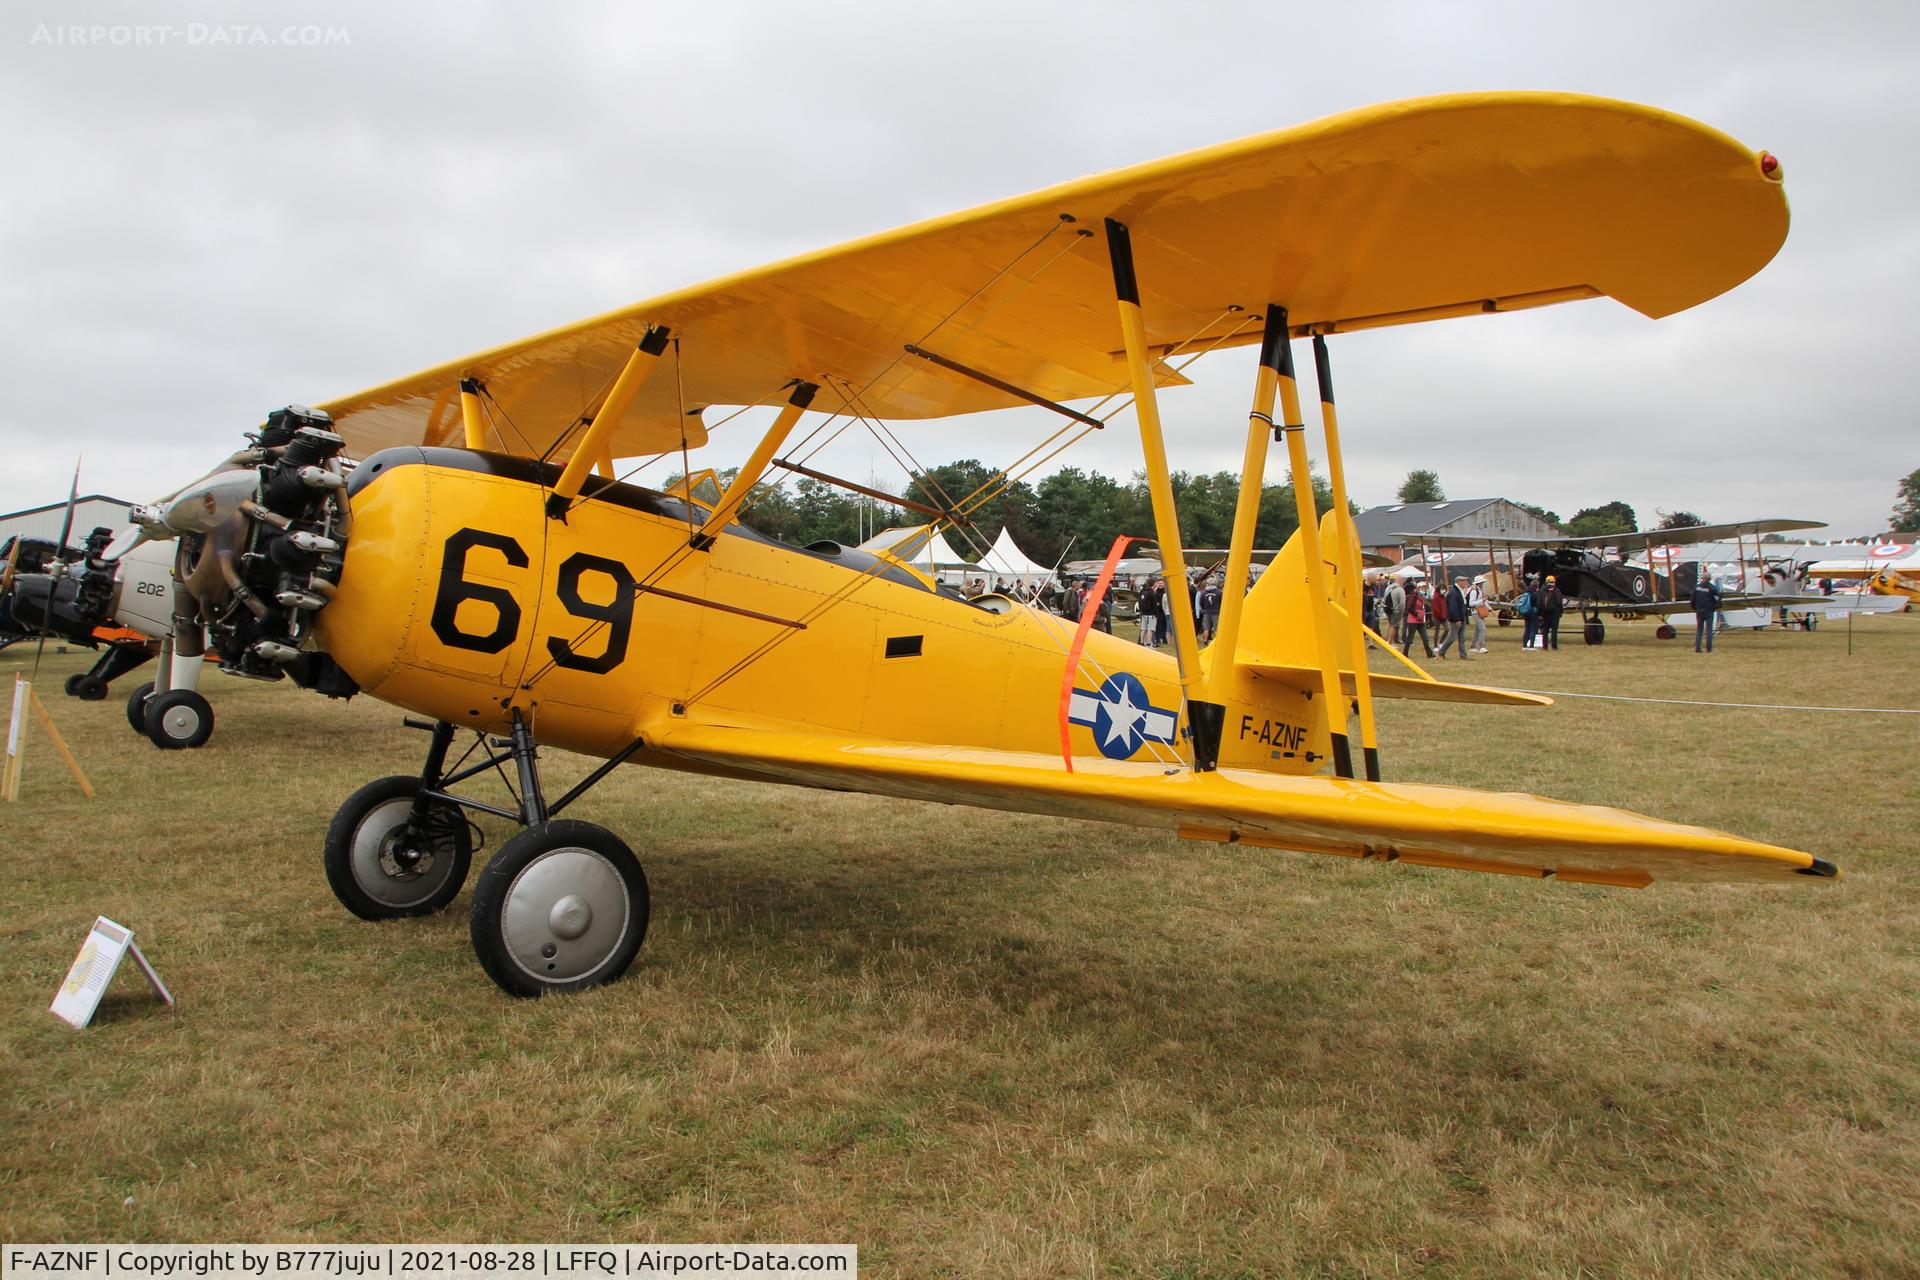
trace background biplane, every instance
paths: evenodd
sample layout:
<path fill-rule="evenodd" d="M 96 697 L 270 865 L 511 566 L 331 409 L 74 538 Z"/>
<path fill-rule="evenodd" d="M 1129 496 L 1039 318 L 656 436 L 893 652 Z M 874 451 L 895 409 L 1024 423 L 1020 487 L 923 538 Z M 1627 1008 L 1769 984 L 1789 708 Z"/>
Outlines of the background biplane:
<path fill-rule="evenodd" d="M 1430 552 L 1479 552 L 1487 556 L 1495 606 L 1508 613 L 1527 580 L 1553 577 L 1571 608 L 1583 617 L 1586 644 L 1604 643 L 1604 617 L 1668 616 L 1692 611 L 1689 596 L 1704 567 L 1680 554 L 1685 547 L 1734 539 L 1742 547 L 1749 538 L 1758 557 L 1764 534 L 1826 527 L 1823 523 L 1785 518 L 1766 519 L 1597 535 L 1544 538 L 1401 534 Z M 1722 609 L 1774 608 L 1822 603 L 1820 597 L 1804 592 L 1802 575 L 1784 572 L 1765 574 L 1758 590 L 1732 589 L 1723 594 Z"/>
<path fill-rule="evenodd" d="M 1807 576 L 1812 579 L 1827 579 L 1853 583 L 1857 592 L 1905 600 L 1909 606 L 1920 601 L 1920 545 L 1910 541 L 1884 541 L 1861 547 L 1858 555 L 1846 555 L 1813 562 L 1807 566 Z"/>
<path fill-rule="evenodd" d="M 721 775 L 1162 827 L 1193 839 L 1617 886 L 1672 880 L 1795 881 L 1838 874 L 1809 854 L 1611 809 L 1381 779 L 1372 699 L 1390 695 L 1509 706 L 1542 705 L 1536 696 L 1368 671 L 1355 597 L 1360 562 L 1346 498 L 1327 339 L 1353 331 L 1609 296 L 1654 318 L 1703 302 L 1751 276 L 1779 249 L 1788 221 L 1778 162 L 1700 124 L 1650 108 L 1571 95 L 1486 93 L 1389 104 L 1059 186 L 711 282 L 269 420 L 236 582 L 209 580 L 195 598 L 225 665 L 346 695 L 360 690 L 428 717 L 423 771 L 373 781 L 340 806 L 324 841 L 329 884 L 349 910 L 369 918 L 422 914 L 448 905 L 469 871 L 474 810 L 521 823 L 480 874 L 469 919 L 477 958 L 502 988 L 522 996 L 599 985 L 627 969 L 647 929 L 647 880 L 631 850 L 612 831 L 557 816 L 621 762 Z M 960 522 L 991 495 L 1132 406 L 1173 609 L 1174 653 L 1154 653 L 995 594 L 969 599 L 873 551 L 777 544 L 738 519 L 759 483 L 805 467 L 838 434 L 1027 403 L 1048 408 L 1063 425 L 974 494 L 922 493 L 910 503 L 942 524 Z M 1245 582 L 1267 454 L 1283 444 L 1300 510 L 1300 528 L 1250 594 L 1227 591 L 1215 643 L 1196 645 L 1164 441 L 1218 428 L 1162 421 L 1159 398 L 1206 351 L 1258 343 L 1227 582 Z M 616 480 L 614 459 L 653 455 L 680 463 L 747 405 L 775 411 L 748 460 L 717 499 Z M 1291 343 L 1311 337 L 1334 510 L 1316 521 Z M 604 765 L 552 800 L 539 781 L 539 743 L 602 757 Z M 513 777 L 508 806 L 453 790 L 494 771 Z"/>

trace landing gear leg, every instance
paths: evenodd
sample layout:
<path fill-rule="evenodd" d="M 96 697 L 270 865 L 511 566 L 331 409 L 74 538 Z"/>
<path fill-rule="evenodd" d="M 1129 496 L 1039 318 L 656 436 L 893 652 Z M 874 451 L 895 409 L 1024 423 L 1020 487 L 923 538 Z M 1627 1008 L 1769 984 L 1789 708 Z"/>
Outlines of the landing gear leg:
<path fill-rule="evenodd" d="M 69 678 L 64 687 L 67 693 L 83 700 L 94 701 L 105 699 L 112 681 L 151 660 L 155 653 L 145 644 L 109 643 L 89 671 Z"/>
<path fill-rule="evenodd" d="M 588 823 L 551 818 L 639 747 L 637 741 L 549 808 L 539 778 L 536 747 L 530 728 L 516 709 L 512 725 L 511 748 L 520 783 L 522 819 L 527 828 L 506 842 L 487 864 L 477 882 L 470 915 L 471 944 L 484 971 L 507 993 L 521 997 L 579 991 L 614 981 L 627 971 L 643 942 L 651 911 L 645 873 L 629 847 L 610 831 Z"/>
<path fill-rule="evenodd" d="M 556 815 L 645 745 L 639 738 L 554 802 L 548 801 L 541 781 L 535 735 L 517 709 L 507 738 L 482 737 L 450 768 L 447 760 L 457 730 L 448 722 L 406 721 L 433 734 L 421 775 L 381 779 L 364 787 L 343 805 L 328 832 L 324 862 L 333 892 L 354 914 L 370 919 L 430 913 L 453 901 L 467 872 L 474 839 L 463 810 L 479 810 L 524 826 L 489 860 L 476 884 L 470 918 L 471 941 L 481 966 L 505 992 L 524 997 L 583 990 L 614 981 L 630 967 L 644 939 L 650 912 L 646 875 L 631 850 L 611 832 L 589 823 L 555 820 Z M 510 762 L 516 783 L 513 809 L 455 794 L 451 788 L 482 773 L 504 769 Z"/>

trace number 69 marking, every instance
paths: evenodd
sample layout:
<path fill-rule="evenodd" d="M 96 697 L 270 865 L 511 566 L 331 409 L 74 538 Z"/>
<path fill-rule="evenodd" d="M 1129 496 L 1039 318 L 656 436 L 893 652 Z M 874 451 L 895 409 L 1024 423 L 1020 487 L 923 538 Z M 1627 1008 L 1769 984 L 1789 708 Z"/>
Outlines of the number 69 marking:
<path fill-rule="evenodd" d="M 507 536 L 465 527 L 447 538 L 430 624 L 437 638 L 448 647 L 489 654 L 501 652 L 517 639 L 523 612 L 519 603 L 507 588 L 470 581 L 465 577 L 469 555 L 478 548 L 497 552 L 511 568 L 526 568 L 531 561 L 519 541 Z M 594 623 L 571 641 L 552 635 L 546 640 L 549 653 L 556 666 L 599 674 L 610 672 L 624 660 L 631 636 L 636 581 L 624 563 L 579 551 L 561 563 L 557 574 L 556 595 L 568 614 Z M 494 626 L 486 632 L 463 631 L 457 617 L 461 605 L 469 601 L 482 602 L 495 610 Z M 572 646 L 604 628 L 607 638 L 599 655 L 581 655 Z M 588 575 L 606 579 L 611 591 L 594 590 L 594 594 L 610 596 L 603 604 L 588 599 L 582 587 Z"/>

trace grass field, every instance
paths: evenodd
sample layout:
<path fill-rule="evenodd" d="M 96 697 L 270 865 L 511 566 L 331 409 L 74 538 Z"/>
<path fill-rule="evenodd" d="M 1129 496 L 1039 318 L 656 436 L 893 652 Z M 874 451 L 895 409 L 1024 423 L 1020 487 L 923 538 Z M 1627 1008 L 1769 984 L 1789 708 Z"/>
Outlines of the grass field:
<path fill-rule="evenodd" d="M 363 925 L 335 905 L 318 865 L 319 838 L 336 804 L 367 778 L 417 769 L 425 738 L 365 698 L 348 705 L 208 674 L 220 724 L 206 750 L 164 754 L 131 737 L 120 704 L 48 700 L 100 789 L 88 803 L 36 740 L 20 805 L 2 813 L 0 1234 L 7 1239 L 851 1240 L 873 1276 L 1918 1275 L 1920 1260 L 1920 718 L 1743 711 L 1567 700 L 1541 711 L 1385 705 L 1387 776 L 1524 790 L 1715 825 L 1831 858 L 1846 878 L 1787 887 L 1609 890 L 1184 843 L 1160 833 L 623 770 L 572 813 L 622 832 L 648 866 L 655 912 L 647 946 L 628 980 L 583 997 L 513 1002 L 482 976 L 467 946 L 466 898 L 433 920 Z M 1620 625 L 1602 648 L 1521 654 L 1511 628 L 1461 677 L 1533 688 L 1750 702 L 1920 707 L 1920 617 L 1890 617 L 1807 634 L 1735 633 L 1711 659 Z M 76 1034 L 44 1011 L 95 913 L 130 924 L 182 1002 L 171 1018 L 123 971 L 92 1030 Z M 588 762 L 552 753 L 549 782 L 580 777 Z M 49 657 L 43 689 L 81 664 Z"/>

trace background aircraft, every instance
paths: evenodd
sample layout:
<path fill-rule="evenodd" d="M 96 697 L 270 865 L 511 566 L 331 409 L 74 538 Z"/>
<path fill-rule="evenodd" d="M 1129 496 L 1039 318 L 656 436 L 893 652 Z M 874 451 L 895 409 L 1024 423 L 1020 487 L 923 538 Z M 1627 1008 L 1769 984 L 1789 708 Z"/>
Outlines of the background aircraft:
<path fill-rule="evenodd" d="M 149 506 L 135 507 L 131 514 L 138 528 L 116 535 L 109 528 L 94 529 L 83 546 L 59 552 L 46 540 L 16 541 L 0 551 L 0 637 L 13 641 L 38 635 L 102 651 L 92 670 L 69 677 L 64 691 L 87 702 L 105 699 L 114 680 L 158 658 L 154 679 L 131 690 L 126 705 L 129 726 L 161 749 L 198 748 L 210 739 L 215 723 L 213 708 L 198 686 L 208 656 L 204 627 L 188 585 L 237 576 L 235 560 L 249 524 L 240 506 L 259 484 L 255 469 L 272 451 L 256 446 L 230 456 L 216 471 Z M 195 535 L 195 556 L 184 564 L 173 541 L 181 532 Z M 265 607 L 244 596 L 235 607 Z"/>
<path fill-rule="evenodd" d="M 1827 579 L 1854 583 L 1856 591 L 1905 600 L 1909 607 L 1920 600 L 1920 544 L 1900 541 L 1888 541 L 1862 546 L 1857 554 L 1816 561 L 1807 566 L 1807 577 L 1812 580 Z"/>
<path fill-rule="evenodd" d="M 1508 614 L 1526 579 L 1554 577 L 1570 608 L 1584 619 L 1584 638 L 1589 645 L 1605 642 L 1604 617 L 1634 618 L 1692 612 L 1689 597 L 1702 571 L 1699 561 L 1679 558 L 1678 548 L 1732 539 L 1743 545 L 1751 537 L 1757 554 L 1764 534 L 1826 527 L 1822 522 L 1771 518 L 1682 528 L 1573 537 L 1534 538 L 1402 535 L 1430 552 L 1483 552 L 1489 561 L 1495 606 Z M 1732 590 L 1723 595 L 1722 609 L 1767 608 L 1820 603 L 1820 598 L 1803 592 L 1797 579 L 1784 574 L 1764 582 L 1758 590 Z"/>

